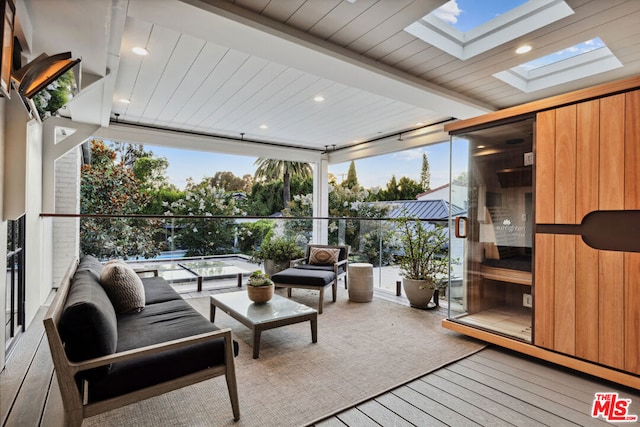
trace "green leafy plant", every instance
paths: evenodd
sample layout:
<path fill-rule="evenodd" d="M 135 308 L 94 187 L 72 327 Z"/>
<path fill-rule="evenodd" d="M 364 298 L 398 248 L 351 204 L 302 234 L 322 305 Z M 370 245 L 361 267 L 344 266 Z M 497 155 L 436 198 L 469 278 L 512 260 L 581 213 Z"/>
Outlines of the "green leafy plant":
<path fill-rule="evenodd" d="M 449 257 L 445 248 L 448 242 L 448 237 L 444 227 L 436 224 L 424 223 L 415 217 L 403 216 L 394 221 L 398 224 L 398 232 L 401 254 L 397 258 L 402 275 L 406 278 L 417 280 L 425 280 L 429 288 L 434 289 L 438 288 L 437 283 L 439 278 L 448 272 Z"/>
<path fill-rule="evenodd" d="M 258 250 L 254 251 L 252 258 L 254 262 L 261 262 L 267 260 L 271 260 L 277 263 L 285 262 L 291 260 L 303 257 L 305 252 L 292 240 L 282 237 L 271 237 L 273 238 L 263 240 L 262 244 Z"/>
<path fill-rule="evenodd" d="M 248 286 L 259 287 L 271 286 L 275 283 L 270 279 L 268 275 L 260 270 L 254 270 L 250 276 L 247 282 Z"/>

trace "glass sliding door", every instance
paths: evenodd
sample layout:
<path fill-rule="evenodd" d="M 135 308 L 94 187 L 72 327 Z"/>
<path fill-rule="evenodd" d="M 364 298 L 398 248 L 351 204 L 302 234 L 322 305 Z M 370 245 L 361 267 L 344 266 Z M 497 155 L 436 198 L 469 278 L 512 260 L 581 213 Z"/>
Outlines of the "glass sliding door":
<path fill-rule="evenodd" d="M 449 319 L 472 326 L 531 342 L 532 307 L 533 165 L 533 117 L 515 122 L 469 131 L 451 136 L 451 179 L 452 203 L 465 210 L 450 220 L 454 231 L 451 238 L 452 258 L 451 281 L 449 289 Z"/>

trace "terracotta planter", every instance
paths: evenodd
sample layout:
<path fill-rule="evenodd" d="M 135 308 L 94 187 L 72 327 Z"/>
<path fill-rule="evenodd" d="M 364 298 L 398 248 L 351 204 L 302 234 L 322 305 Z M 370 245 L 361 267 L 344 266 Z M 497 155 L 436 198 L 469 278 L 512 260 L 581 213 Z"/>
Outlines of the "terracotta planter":
<path fill-rule="evenodd" d="M 274 291 L 274 285 L 266 286 L 261 286 L 257 287 L 248 285 L 247 287 L 248 295 L 249 299 L 255 303 L 265 303 L 269 301 L 273 297 Z"/>
<path fill-rule="evenodd" d="M 412 307 L 424 309 L 430 308 L 429 303 L 432 299 L 435 291 L 429 287 L 429 281 L 404 278 L 402 280 L 404 291 Z"/>

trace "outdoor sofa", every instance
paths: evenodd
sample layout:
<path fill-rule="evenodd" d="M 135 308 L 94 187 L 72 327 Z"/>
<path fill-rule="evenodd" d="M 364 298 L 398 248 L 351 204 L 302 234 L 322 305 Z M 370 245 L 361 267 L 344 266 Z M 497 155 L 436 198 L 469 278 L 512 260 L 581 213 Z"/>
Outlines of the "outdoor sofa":
<path fill-rule="evenodd" d="M 112 293 L 108 295 L 99 280 L 104 267 L 95 257 L 83 256 L 79 263 L 76 258 L 70 266 L 44 319 L 45 328 L 63 401 L 66 426 L 80 426 L 84 418 L 92 416 L 214 377 L 225 375 L 235 421 L 240 417 L 234 359 L 238 352 L 237 342 L 233 341 L 230 329 L 220 329 L 189 305 L 156 271 L 150 270 L 152 277 L 141 278 L 144 289 L 144 308 L 119 314 Z"/>

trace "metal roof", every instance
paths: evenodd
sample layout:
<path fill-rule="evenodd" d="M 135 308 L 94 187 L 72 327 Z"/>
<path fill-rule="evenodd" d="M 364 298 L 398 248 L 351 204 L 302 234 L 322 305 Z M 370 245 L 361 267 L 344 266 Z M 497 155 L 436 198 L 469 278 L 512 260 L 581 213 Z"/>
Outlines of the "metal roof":
<path fill-rule="evenodd" d="M 466 211 L 464 209 L 455 205 L 451 205 L 443 199 L 437 200 L 403 200 L 384 202 L 378 202 L 392 205 L 392 209 L 389 215 L 390 218 L 397 218 L 403 216 L 409 216 L 424 220 L 448 220 L 450 207 L 453 215 L 458 215 Z"/>

